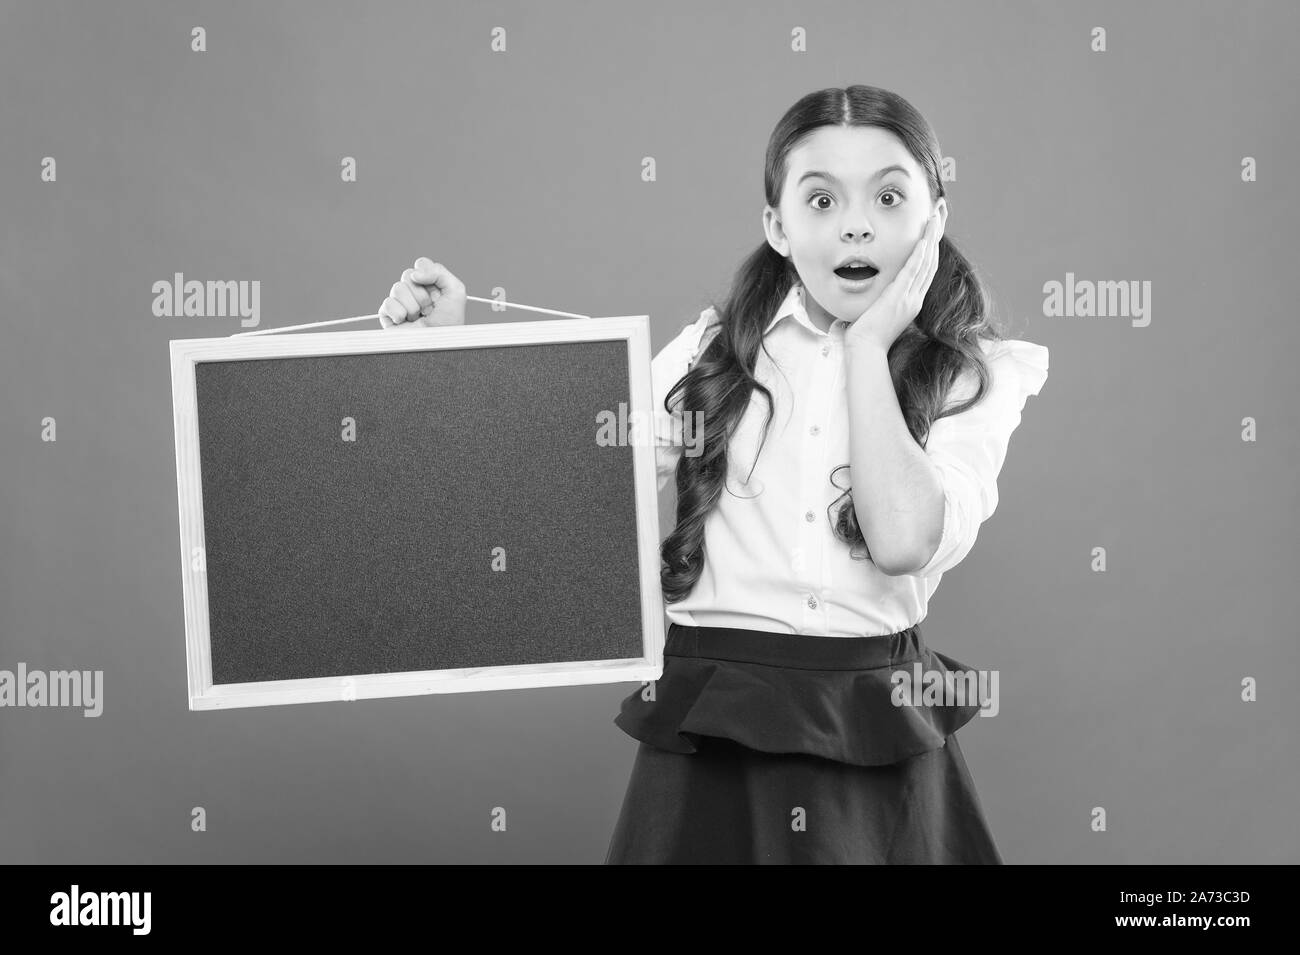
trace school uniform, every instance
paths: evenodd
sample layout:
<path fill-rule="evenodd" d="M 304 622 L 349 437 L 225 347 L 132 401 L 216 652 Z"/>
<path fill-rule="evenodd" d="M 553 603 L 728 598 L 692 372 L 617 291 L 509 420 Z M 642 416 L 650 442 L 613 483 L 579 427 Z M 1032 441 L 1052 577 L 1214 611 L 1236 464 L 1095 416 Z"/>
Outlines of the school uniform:
<path fill-rule="evenodd" d="M 965 558 L 998 502 L 996 481 L 1028 395 L 1037 395 L 1048 373 L 1048 349 L 1019 339 L 983 343 L 992 381 L 977 406 L 933 422 L 925 451 L 941 478 L 945 498 L 943 536 L 933 556 L 915 573 L 889 577 L 833 533 L 833 504 L 852 483 L 850 468 L 832 471 L 850 460 L 844 321 L 823 332 L 807 316 L 802 285 L 796 282 L 768 325 L 754 374 L 773 393 L 774 417 L 760 456 L 767 402 L 756 390 L 729 446 L 727 483 L 705 529 L 706 559 L 701 577 L 688 597 L 669 605 L 663 676 L 624 698 L 615 724 L 640 744 L 605 863 L 1002 863 L 954 732 L 980 712 L 979 702 L 895 706 L 895 671 L 962 674 L 971 668 L 926 646 L 919 626 L 943 574 Z M 652 361 L 658 483 L 661 491 L 672 479 L 683 448 L 682 418 L 664 411 L 664 398 L 716 334 L 719 320 L 711 307 L 667 344 Z M 968 371 L 953 385 L 947 407 L 974 394 L 977 382 Z"/>

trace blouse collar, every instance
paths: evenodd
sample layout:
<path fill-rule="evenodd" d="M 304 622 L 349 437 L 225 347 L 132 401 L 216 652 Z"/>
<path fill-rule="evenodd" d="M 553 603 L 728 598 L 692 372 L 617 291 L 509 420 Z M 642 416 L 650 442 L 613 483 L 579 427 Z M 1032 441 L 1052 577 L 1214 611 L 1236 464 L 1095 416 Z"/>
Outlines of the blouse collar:
<path fill-rule="evenodd" d="M 765 336 L 772 331 L 781 320 L 788 317 L 793 319 L 817 336 L 829 337 L 828 333 L 821 330 L 812 322 L 807 313 L 805 301 L 805 292 L 801 282 L 795 281 L 764 332 Z M 835 329 L 837 323 L 832 323 L 832 329 Z"/>

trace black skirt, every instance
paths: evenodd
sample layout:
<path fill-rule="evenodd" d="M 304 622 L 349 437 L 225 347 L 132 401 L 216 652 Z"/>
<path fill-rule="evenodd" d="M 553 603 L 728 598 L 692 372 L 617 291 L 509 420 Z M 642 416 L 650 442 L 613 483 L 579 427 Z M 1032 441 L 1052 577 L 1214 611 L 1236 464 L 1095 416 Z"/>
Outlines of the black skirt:
<path fill-rule="evenodd" d="M 888 636 L 848 638 L 797 635 L 721 627 L 686 627 L 672 623 L 666 637 L 664 675 L 625 698 L 614 723 L 639 742 L 629 784 L 607 853 L 605 864 L 1002 864 L 954 731 L 978 714 L 979 704 L 894 705 L 898 695 L 890 676 L 897 670 L 964 673 L 970 668 L 925 647 L 918 626 Z"/>

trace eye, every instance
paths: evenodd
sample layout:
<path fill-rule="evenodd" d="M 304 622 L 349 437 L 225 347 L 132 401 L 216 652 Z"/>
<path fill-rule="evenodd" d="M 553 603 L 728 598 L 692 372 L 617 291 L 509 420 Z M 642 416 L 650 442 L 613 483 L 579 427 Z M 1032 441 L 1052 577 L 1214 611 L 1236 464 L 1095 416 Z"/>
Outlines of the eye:
<path fill-rule="evenodd" d="M 893 187 L 888 187 L 880 193 L 882 197 L 887 194 L 892 194 L 897 196 L 898 200 L 886 204 L 885 208 L 894 208 L 899 205 L 901 200 L 906 199 L 901 191 Z M 808 200 L 811 204 L 819 197 L 834 198 L 830 194 L 823 191 L 817 191 L 810 195 Z M 817 211 L 824 211 L 829 207 L 825 206 L 816 206 Z"/>

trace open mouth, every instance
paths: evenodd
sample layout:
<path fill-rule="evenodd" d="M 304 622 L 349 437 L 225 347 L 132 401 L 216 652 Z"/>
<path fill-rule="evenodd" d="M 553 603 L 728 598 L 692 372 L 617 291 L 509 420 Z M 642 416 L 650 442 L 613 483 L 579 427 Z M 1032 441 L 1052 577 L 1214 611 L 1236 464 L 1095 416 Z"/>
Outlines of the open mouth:
<path fill-rule="evenodd" d="M 843 267 L 835 269 L 835 274 L 843 278 L 853 281 L 865 280 L 878 274 L 878 270 L 869 266 L 863 266 L 859 267 Z"/>

